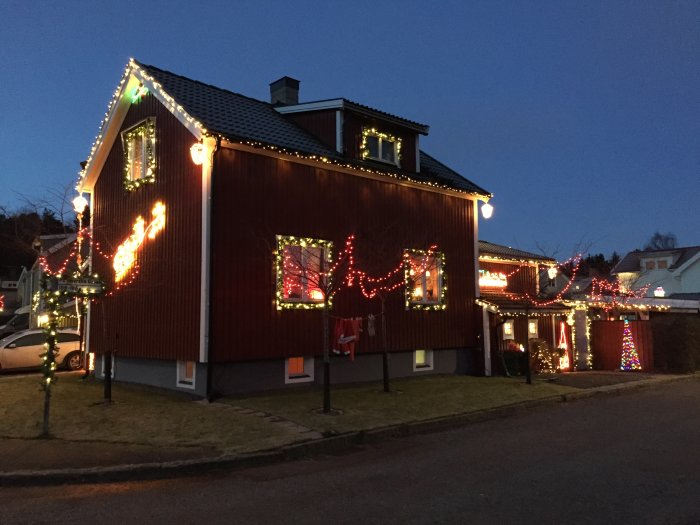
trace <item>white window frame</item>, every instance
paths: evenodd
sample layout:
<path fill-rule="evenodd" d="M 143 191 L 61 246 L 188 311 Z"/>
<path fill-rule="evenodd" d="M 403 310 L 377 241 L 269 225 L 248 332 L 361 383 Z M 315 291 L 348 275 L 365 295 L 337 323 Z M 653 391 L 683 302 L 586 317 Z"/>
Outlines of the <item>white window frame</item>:
<path fill-rule="evenodd" d="M 373 128 L 369 129 L 364 128 L 363 132 L 362 153 L 363 158 L 369 159 L 380 162 L 400 167 L 401 138 L 381 132 Z M 372 137 L 377 139 L 378 149 L 378 156 L 373 156 L 370 154 L 370 150 L 367 144 L 367 137 Z M 385 145 L 391 144 L 393 152 L 393 160 L 387 160 L 382 157 L 384 151 Z"/>
<path fill-rule="evenodd" d="M 413 371 L 416 372 L 430 371 L 434 370 L 434 357 L 433 350 L 423 349 L 418 349 L 413 351 Z M 424 364 L 419 364 L 418 359 L 419 353 L 423 353 L 424 359 L 423 358 Z"/>
<path fill-rule="evenodd" d="M 196 383 L 196 373 L 197 365 L 196 361 L 184 361 L 178 360 L 176 363 L 176 375 L 177 373 L 176 385 L 180 388 L 195 389 Z M 191 380 L 185 377 L 187 363 L 192 363 L 192 375 Z"/>
<path fill-rule="evenodd" d="M 290 384 L 312 382 L 314 381 L 314 369 L 315 371 L 314 357 L 298 356 L 285 359 L 284 364 L 285 384 Z M 304 361 L 304 374 L 291 376 L 289 370 L 289 359 L 303 357 Z"/>
<path fill-rule="evenodd" d="M 146 144 L 147 139 L 145 135 L 138 135 L 129 140 L 127 144 L 128 149 L 129 167 L 129 180 L 135 181 L 137 180 L 144 179 L 146 174 L 147 155 Z M 135 164 L 137 150 L 139 150 L 141 161 L 140 169 L 136 170 L 136 162 Z"/>

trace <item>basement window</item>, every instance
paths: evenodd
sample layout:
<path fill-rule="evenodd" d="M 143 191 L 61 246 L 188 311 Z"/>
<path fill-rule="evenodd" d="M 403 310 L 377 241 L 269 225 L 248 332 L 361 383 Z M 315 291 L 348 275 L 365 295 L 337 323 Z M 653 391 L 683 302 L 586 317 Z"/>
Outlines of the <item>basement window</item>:
<path fill-rule="evenodd" d="M 413 371 L 424 371 L 433 370 L 433 350 L 414 350 L 414 362 Z"/>
<path fill-rule="evenodd" d="M 288 384 L 308 382 L 314 382 L 314 357 L 290 357 L 285 360 L 285 383 Z"/>
<path fill-rule="evenodd" d="M 184 388 L 194 389 L 195 385 L 196 363 L 193 361 L 177 361 L 177 386 Z"/>

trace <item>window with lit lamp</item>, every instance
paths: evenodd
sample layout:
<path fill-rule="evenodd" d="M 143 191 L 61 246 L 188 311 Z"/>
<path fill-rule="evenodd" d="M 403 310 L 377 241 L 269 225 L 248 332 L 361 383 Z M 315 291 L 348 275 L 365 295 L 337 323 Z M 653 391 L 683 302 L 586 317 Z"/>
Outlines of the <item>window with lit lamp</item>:
<path fill-rule="evenodd" d="M 445 297 L 446 285 L 444 256 L 441 252 L 414 250 L 407 250 L 404 255 L 405 261 L 406 305 L 407 309 L 444 309 L 446 305 Z"/>
<path fill-rule="evenodd" d="M 287 236 L 277 236 L 276 268 L 277 276 L 277 292 L 276 296 L 278 309 L 287 308 L 306 308 L 323 307 L 324 299 L 324 288 L 329 267 L 329 259 L 332 248 L 332 242 L 328 241 Z"/>

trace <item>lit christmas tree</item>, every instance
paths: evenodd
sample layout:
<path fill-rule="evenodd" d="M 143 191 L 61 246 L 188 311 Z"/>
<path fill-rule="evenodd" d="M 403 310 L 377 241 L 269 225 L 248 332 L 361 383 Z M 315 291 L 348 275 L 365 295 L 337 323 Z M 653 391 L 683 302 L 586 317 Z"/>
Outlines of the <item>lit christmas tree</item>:
<path fill-rule="evenodd" d="M 565 323 L 560 321 L 560 342 L 558 348 L 563 350 L 563 354 L 559 361 L 559 369 L 563 371 L 568 370 L 570 366 L 570 362 L 568 352 L 568 346 L 566 334 Z"/>
<path fill-rule="evenodd" d="M 624 320 L 624 324 L 622 350 L 621 363 L 620 368 L 624 371 L 640 370 L 642 369 L 639 358 L 632 336 L 628 320 Z"/>

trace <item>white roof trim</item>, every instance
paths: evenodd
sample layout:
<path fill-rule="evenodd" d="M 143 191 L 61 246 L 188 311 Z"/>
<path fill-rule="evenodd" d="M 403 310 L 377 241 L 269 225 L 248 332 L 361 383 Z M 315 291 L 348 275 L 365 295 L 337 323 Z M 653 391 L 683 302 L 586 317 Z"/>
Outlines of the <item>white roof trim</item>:
<path fill-rule="evenodd" d="M 122 124 L 131 105 L 128 94 L 132 89 L 142 83 L 157 100 L 176 117 L 191 134 L 198 140 L 207 132 L 200 122 L 186 112 L 182 106 L 176 103 L 174 98 L 170 96 L 154 78 L 147 75 L 132 59 L 127 66 L 117 89 L 110 103 L 106 116 L 101 125 L 99 133 L 94 143 L 85 168 L 81 173 L 81 177 L 76 188 L 79 192 L 91 192 L 101 172 L 108 155 L 117 139 Z"/>
<path fill-rule="evenodd" d="M 284 114 L 301 112 L 314 111 L 328 109 L 344 109 L 344 99 L 340 99 L 334 99 L 323 101 L 305 103 L 288 106 L 281 106 L 273 108 L 278 112 Z"/>

